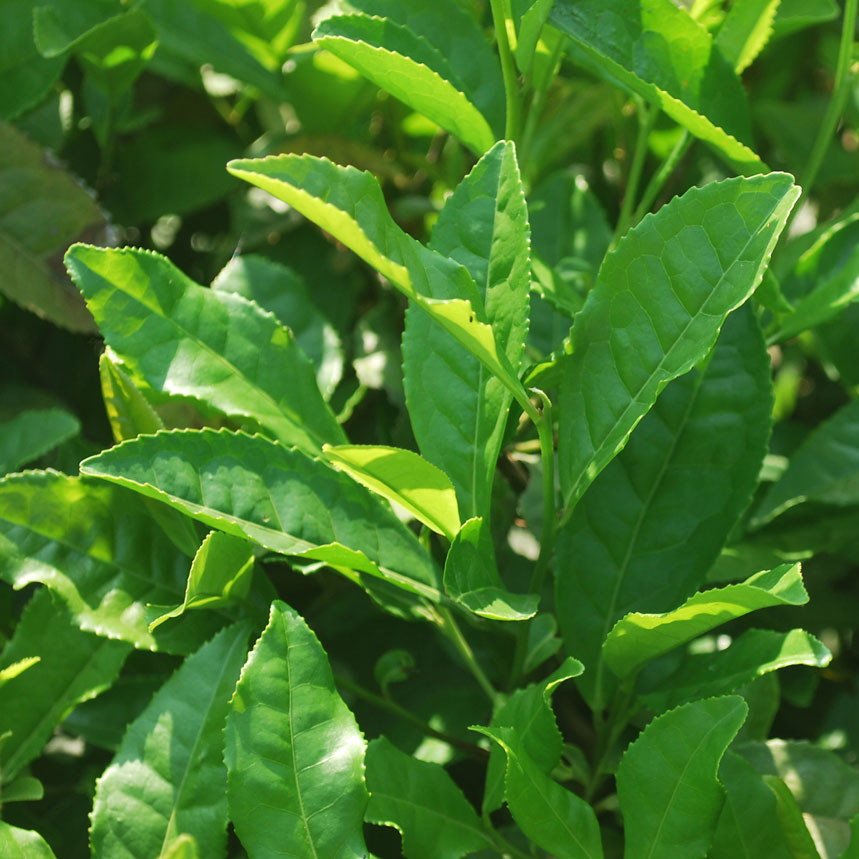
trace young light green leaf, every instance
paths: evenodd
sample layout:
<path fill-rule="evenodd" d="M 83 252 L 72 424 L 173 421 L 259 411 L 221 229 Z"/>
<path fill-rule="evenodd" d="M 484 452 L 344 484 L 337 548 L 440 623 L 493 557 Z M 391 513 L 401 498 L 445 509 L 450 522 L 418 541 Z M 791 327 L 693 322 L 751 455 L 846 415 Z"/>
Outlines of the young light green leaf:
<path fill-rule="evenodd" d="M 3 705 L 0 709 L 0 736 L 12 732 L 0 745 L 0 768 L 4 782 L 9 782 L 32 760 L 37 757 L 57 726 L 76 704 L 94 697 L 110 686 L 116 677 L 131 648 L 126 644 L 99 637 L 78 629 L 60 605 L 56 605 L 48 589 L 40 589 L 27 605 L 13 635 L 0 655 L 0 670 L 37 656 L 39 662 L 17 676 L 3 695 Z"/>
<path fill-rule="evenodd" d="M 666 611 L 702 586 L 708 572 L 751 497 L 767 450 L 771 421 L 770 362 L 761 332 L 749 307 L 731 314 L 706 365 L 669 384 L 632 436 L 628 446 L 597 479 L 560 532 L 556 552 L 556 602 L 558 619 L 568 652 L 577 655 L 589 668 L 578 685 L 595 708 L 605 705 L 613 679 L 603 663 L 601 647 L 612 626 L 629 611 Z"/>
<path fill-rule="evenodd" d="M 60 408 L 24 410 L 12 418 L 0 423 L 0 474 L 17 470 L 22 466 L 38 458 L 79 433 L 81 425 L 75 416 Z"/>
<path fill-rule="evenodd" d="M 473 278 L 492 331 L 473 324 L 471 309 L 459 305 L 437 306 L 435 320 L 415 308 L 408 309 L 403 340 L 404 382 L 411 423 L 422 454 L 449 474 L 457 491 L 460 510 L 465 517 L 481 516 L 488 521 L 493 480 L 513 390 L 499 379 L 498 358 L 506 359 L 514 373 L 518 373 L 528 335 L 529 291 L 530 287 L 528 215 L 513 144 L 501 141 L 483 156 L 447 201 L 433 230 L 430 249 L 463 265 Z M 461 310 L 462 324 L 482 339 L 483 358 L 451 328 L 452 321 L 440 315 Z M 453 292 L 438 297 L 458 298 Z M 494 355 L 495 343 L 501 355 Z"/>
<path fill-rule="evenodd" d="M 167 856 L 175 839 L 186 832 L 194 838 L 204 857 L 226 856 L 226 769 L 223 763 L 223 732 L 230 699 L 247 652 L 248 627 L 242 623 L 224 629 L 189 658 L 159 690 L 145 710 L 129 727 L 115 758 L 97 782 L 90 835 L 93 859 L 160 859 Z"/>
<path fill-rule="evenodd" d="M 365 488 L 317 460 L 259 436 L 206 429 L 166 432 L 129 441 L 80 463 L 83 474 L 101 477 L 167 503 L 214 528 L 239 537 L 245 537 L 273 551 L 324 561 L 376 575 L 399 587 L 431 599 L 439 599 L 437 573 L 430 558 L 406 526 Z"/>
<path fill-rule="evenodd" d="M 369 743 L 366 755 L 366 781 L 370 796 L 364 819 L 375 824 L 393 826 L 402 836 L 403 854 L 411 859 L 434 859 L 439 856 L 456 859 L 478 850 L 492 847 L 492 843 L 473 808 L 441 765 L 418 760 L 401 751 L 383 736 Z"/>
<path fill-rule="evenodd" d="M 0 854 L 6 859 L 56 859 L 55 855 L 48 844 L 39 833 L 31 830 L 25 830 L 0 821 Z"/>
<path fill-rule="evenodd" d="M 740 82 L 730 65 L 714 47 L 710 35 L 687 14 L 669 0 L 637 0 L 631 4 L 621 0 L 556 0 L 550 18 L 551 23 L 572 39 L 577 50 L 576 57 L 590 69 L 649 101 L 696 136 L 711 145 L 742 172 L 748 174 L 760 171 L 764 164 L 748 146 L 751 136 L 747 102 Z"/>
<path fill-rule="evenodd" d="M 235 257 L 224 267 L 212 283 L 212 289 L 235 293 L 255 302 L 265 310 L 275 315 L 281 323 L 292 331 L 297 344 L 315 366 L 318 386 L 327 400 L 342 377 L 344 357 L 339 336 L 329 320 L 314 306 L 303 278 L 288 267 L 265 257 L 250 254 Z"/>
<path fill-rule="evenodd" d="M 720 760 L 744 721 L 749 708 L 738 695 L 693 702 L 668 712 L 654 719 L 627 749 L 619 766 L 616 777 L 619 802 L 624 821 L 625 843 L 625 859 L 697 859 L 706 855 L 723 805 L 724 791 L 717 778 Z"/>
<path fill-rule="evenodd" d="M 363 769 L 365 742 L 352 715 L 337 693 L 325 651 L 301 617 L 283 601 L 273 602 L 269 622 L 249 656 L 231 702 L 226 731 L 229 812 L 239 838 L 250 856 L 287 855 L 363 859 L 366 855 L 361 827 L 367 800 Z"/>
<path fill-rule="evenodd" d="M 270 315 L 240 296 L 204 288 L 192 282 L 165 257 L 146 251 L 130 249 L 103 249 L 77 244 L 66 253 L 66 264 L 73 278 L 83 292 L 108 344 L 119 356 L 134 380 L 141 380 L 157 391 L 200 399 L 227 415 L 246 419 L 285 443 L 316 453 L 324 442 L 345 442 L 342 430 L 318 390 L 312 365 L 297 346 L 291 334 Z"/>
<path fill-rule="evenodd" d="M 152 634 L 147 629 L 146 604 L 173 604 L 181 602 L 188 574 L 188 558 L 153 524 L 148 508 L 134 494 L 105 484 L 101 485 L 53 472 L 32 472 L 0 480 L 0 577 L 18 589 L 40 581 L 62 598 L 79 628 L 132 643 L 137 648 L 183 653 L 192 651 L 221 627 L 223 620 L 210 612 L 199 612 L 174 629 L 167 627 Z"/>
<path fill-rule="evenodd" d="M 325 458 L 337 469 L 346 473 L 371 490 L 406 509 L 433 531 L 453 540 L 460 528 L 460 522 L 455 490 L 446 474 L 412 451 L 389 447 L 365 445 L 342 445 L 334 447 L 327 444 L 324 449 Z"/>
<path fill-rule="evenodd" d="M 187 834 L 182 834 L 175 839 L 166 850 L 164 854 L 164 859 L 199 859 L 199 853 L 197 844 L 193 837 Z"/>
<path fill-rule="evenodd" d="M 764 496 L 751 521 L 752 528 L 759 528 L 792 507 L 807 501 L 813 501 L 840 506 L 854 505 L 859 501 L 859 400 L 852 400 L 810 433 L 791 458 L 787 469 L 779 481 L 772 484 Z"/>
<path fill-rule="evenodd" d="M 553 780 L 536 765 L 524 748 L 516 730 L 510 727 L 485 728 L 476 727 L 471 729 L 487 735 L 503 748 L 507 756 L 507 772 L 505 780 L 506 803 L 516 822 L 528 838 L 558 859 L 602 859 L 603 853 L 599 825 L 592 807 L 582 799 Z"/>
<path fill-rule="evenodd" d="M 441 52 L 407 27 L 384 18 L 364 15 L 345 15 L 326 18 L 313 33 L 314 42 L 351 65 L 376 84 L 452 133 L 478 155 L 490 148 L 497 138 L 486 119 L 465 93 L 465 88 Z"/>
<path fill-rule="evenodd" d="M 624 678 L 635 672 L 648 661 L 721 625 L 755 610 L 780 605 L 802 605 L 808 602 L 808 595 L 803 585 L 799 564 L 784 564 L 773 570 L 757 573 L 743 583 L 712 589 L 697 593 L 675 610 L 661 614 L 630 613 L 615 624 L 602 646 L 603 659 L 619 678 Z"/>
<path fill-rule="evenodd" d="M 552 7 L 554 0 L 516 0 L 513 5 L 513 14 L 518 17 L 515 46 L 513 52 L 518 67 L 521 73 L 527 75 L 531 72 L 535 52 L 542 32 Z"/>
<path fill-rule="evenodd" d="M 245 599 L 250 589 L 254 560 L 253 546 L 247 541 L 219 531 L 209 532 L 193 559 L 187 584 L 183 603 L 163 613 L 149 624 L 150 632 L 169 619 L 179 617 L 188 610 L 228 606 Z"/>
<path fill-rule="evenodd" d="M 772 35 L 774 21 L 782 0 L 737 0 L 731 6 L 715 37 L 715 46 L 738 74 L 743 72 L 754 60 L 763 49 Z"/>
<path fill-rule="evenodd" d="M 491 534 L 481 518 L 473 518 L 466 522 L 453 541 L 448 553 L 444 569 L 444 587 L 449 596 L 460 605 L 480 616 L 492 619 L 506 621 L 526 620 L 536 614 L 540 596 L 533 594 L 513 594 L 506 590 L 498 572 Z"/>

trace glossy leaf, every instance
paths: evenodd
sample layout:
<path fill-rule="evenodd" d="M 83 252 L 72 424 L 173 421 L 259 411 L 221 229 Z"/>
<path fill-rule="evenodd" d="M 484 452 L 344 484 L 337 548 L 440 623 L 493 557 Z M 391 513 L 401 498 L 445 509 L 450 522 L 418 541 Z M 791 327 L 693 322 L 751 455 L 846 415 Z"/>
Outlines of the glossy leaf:
<path fill-rule="evenodd" d="M 588 803 L 547 776 L 534 762 L 525 750 L 515 729 L 510 727 L 474 728 L 492 739 L 503 748 L 507 756 L 507 771 L 505 781 L 506 803 L 516 822 L 528 838 L 558 859 L 602 859 L 603 853 L 599 826 L 595 813 Z"/>
<path fill-rule="evenodd" d="M 44 150 L 28 140 L 12 126 L 0 123 L 0 266 L 6 273 L 0 282 L 0 291 L 17 304 L 63 327 L 80 332 L 94 332 L 95 325 L 80 296 L 66 278 L 57 273 L 57 258 L 71 242 L 82 236 L 99 232 L 105 223 L 104 217 L 93 199 L 74 177 L 48 159 Z M 4 41 L 9 23 L 7 4 L 4 8 Z M 4 76 L 4 93 L 15 84 Z M 31 40 L 32 20 L 28 20 L 27 40 Z"/>
<path fill-rule="evenodd" d="M 55 859 L 55 855 L 48 844 L 39 833 L 15 827 L 0 820 L 0 853 L 6 859 Z"/>
<path fill-rule="evenodd" d="M 76 417 L 63 409 L 56 408 L 25 410 L 11 418 L 0 423 L 0 474 L 18 470 L 22 466 L 33 461 L 79 433 L 80 424 Z"/>
<path fill-rule="evenodd" d="M 275 552 L 309 558 L 365 572 L 430 599 L 438 599 L 436 573 L 431 560 L 405 525 L 367 490 L 325 464 L 262 437 L 209 429 L 200 431 L 173 431 L 128 441 L 80 464 L 82 473 L 104 478 L 166 503 L 221 531 L 251 540 Z"/>
<path fill-rule="evenodd" d="M 555 0 L 550 19 L 551 23 L 572 39 L 577 50 L 576 58 L 600 75 L 649 101 L 693 134 L 711 145 L 745 174 L 758 172 L 763 164 L 749 147 L 750 139 L 748 108 L 740 82 L 730 65 L 715 48 L 709 34 L 670 0 L 636 0 L 632 4 L 621 0 Z"/>
<path fill-rule="evenodd" d="M 567 525 L 561 528 L 556 552 L 555 577 L 557 615 L 568 653 L 578 656 L 589 668 L 579 686 L 595 708 L 604 705 L 612 683 L 602 660 L 601 646 L 613 625 L 630 611 L 665 611 L 673 608 L 702 585 L 729 534 L 751 498 L 769 441 L 771 400 L 770 364 L 763 339 L 751 312 L 746 308 L 729 316 L 710 359 L 697 370 L 670 384 L 634 433 L 629 444 L 592 485 Z"/>
<path fill-rule="evenodd" d="M 269 622 L 246 662 L 230 706 L 226 730 L 229 812 L 239 838 L 250 855 L 336 856 L 345 859 L 363 859 L 366 855 L 361 826 L 368 796 L 363 777 L 365 742 L 352 715 L 336 691 L 325 651 L 301 617 L 282 601 L 273 602 Z"/>
<path fill-rule="evenodd" d="M 42 582 L 60 596 L 80 629 L 129 642 L 138 648 L 183 653 L 192 651 L 223 624 L 213 613 L 198 613 L 173 630 L 167 627 L 153 635 L 148 630 L 146 604 L 174 604 L 182 601 L 190 561 L 152 522 L 147 507 L 134 494 L 103 484 L 97 484 L 53 472 L 33 472 L 0 480 L 0 577 L 19 589 L 33 582 Z"/>
<path fill-rule="evenodd" d="M 596 284 L 576 321 L 573 333 L 573 353 L 568 360 L 561 389 L 560 462 L 561 486 L 569 511 L 597 475 L 619 451 L 640 419 L 648 412 L 665 383 L 687 372 L 708 353 L 728 313 L 743 303 L 760 282 L 765 266 L 799 192 L 786 174 L 771 174 L 749 179 L 736 178 L 693 189 L 663 207 L 656 215 L 646 217 L 605 259 Z"/>
<path fill-rule="evenodd" d="M 366 755 L 367 786 L 370 796 L 364 819 L 368 822 L 395 827 L 402 835 L 403 854 L 410 859 L 435 859 L 438 855 L 457 859 L 477 850 L 491 847 L 492 843 L 473 808 L 447 773 L 440 765 L 419 760 L 401 751 L 383 736 L 369 743 Z"/>
<path fill-rule="evenodd" d="M 467 521 L 456 536 L 448 552 L 444 570 L 444 587 L 449 596 L 457 603 L 480 616 L 492 619 L 506 621 L 526 620 L 536 614 L 539 598 L 536 594 L 513 594 L 506 590 L 497 568 L 491 535 L 482 519 L 475 518 Z"/>
<path fill-rule="evenodd" d="M 456 488 L 460 510 L 465 518 L 480 516 L 489 521 L 491 488 L 511 400 L 511 387 L 487 372 L 495 359 L 483 360 L 464 342 L 456 343 L 444 321 L 412 308 L 408 309 L 403 344 L 404 383 L 412 428 L 423 455 L 449 474 Z M 528 215 L 513 144 L 502 142 L 493 147 L 461 182 L 443 208 L 433 230 L 430 248 L 464 266 L 475 282 L 492 331 L 478 331 L 487 335 L 484 351 L 494 346 L 487 336 L 492 332 L 507 365 L 518 374 L 528 334 L 530 276 Z M 456 308 L 437 306 L 438 314 Z M 443 297 L 459 297 L 454 292 Z"/>
<path fill-rule="evenodd" d="M 755 610 L 780 605 L 802 605 L 808 602 L 808 595 L 803 585 L 799 564 L 785 564 L 773 570 L 757 573 L 742 584 L 729 585 L 697 593 L 675 610 L 662 614 L 630 613 L 615 624 L 602 646 L 603 657 L 610 668 L 621 678 L 632 674 L 648 661 L 721 625 Z"/>
<path fill-rule="evenodd" d="M 688 704 L 657 717 L 627 749 L 618 768 L 616 780 L 626 842 L 625 859 L 695 859 L 706 855 L 723 805 L 724 791 L 717 778 L 720 760 L 745 719 L 748 707 L 739 696 L 727 696 Z"/>
<path fill-rule="evenodd" d="M 715 39 L 715 46 L 737 73 L 743 72 L 764 48 L 772 34 L 774 21 L 780 6 L 781 0 L 740 0 L 732 5 L 720 27 Z"/>
<path fill-rule="evenodd" d="M 112 684 L 131 649 L 127 644 L 99 637 L 78 629 L 47 589 L 41 589 L 27 604 L 13 634 L 0 655 L 0 670 L 32 656 L 40 660 L 3 686 L 3 706 L 0 710 L 0 736 L 11 731 L 0 746 L 0 771 L 4 782 L 10 782 L 26 764 L 37 757 L 57 726 L 76 704 L 94 697 Z"/>
<path fill-rule="evenodd" d="M 159 690 L 142 714 L 131 724 L 112 763 L 97 782 L 90 835 L 93 859 L 150 859 L 167 856 L 175 839 L 186 832 L 194 838 L 203 856 L 216 858 L 226 856 L 227 803 L 225 794 L 227 773 L 223 761 L 223 732 L 229 701 L 246 655 L 248 629 L 244 624 L 226 628 L 191 656 Z"/>
<path fill-rule="evenodd" d="M 459 515 L 454 487 L 445 473 L 411 451 L 389 447 L 365 445 L 325 446 L 324 456 L 336 469 L 344 472 L 369 489 L 404 508 L 433 531 L 453 540 L 460 527 Z"/>
<path fill-rule="evenodd" d="M 343 433 L 318 390 L 312 365 L 297 346 L 292 335 L 271 316 L 241 297 L 197 286 L 164 257 L 147 251 L 104 249 L 75 244 L 65 257 L 73 278 L 83 292 L 108 344 L 120 357 L 131 376 L 166 394 L 197 397 L 225 414 L 249 420 L 284 442 L 315 453 L 324 442 L 344 442 Z"/>

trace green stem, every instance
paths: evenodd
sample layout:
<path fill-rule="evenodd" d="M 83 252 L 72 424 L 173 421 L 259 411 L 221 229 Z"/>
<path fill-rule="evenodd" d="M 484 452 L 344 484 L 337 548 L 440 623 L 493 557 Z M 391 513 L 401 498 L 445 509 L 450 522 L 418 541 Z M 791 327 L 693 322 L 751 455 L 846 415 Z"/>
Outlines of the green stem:
<path fill-rule="evenodd" d="M 634 227 L 650 209 L 661 190 L 681 159 L 686 153 L 694 141 L 694 137 L 685 129 L 679 140 L 660 167 L 650 180 L 631 219 L 630 226 Z"/>
<path fill-rule="evenodd" d="M 637 709 L 636 705 L 630 706 L 633 696 L 634 680 L 629 679 L 618 688 L 609 711 L 609 716 L 607 720 L 597 726 L 597 739 L 592 776 L 585 792 L 585 797 L 588 802 L 592 800 L 605 780 L 604 768 L 608 758 L 613 751 L 616 743 Z M 594 712 L 594 717 L 598 720 L 599 714 Z"/>
<path fill-rule="evenodd" d="M 498 694 L 479 664 L 471 648 L 449 608 L 439 607 L 435 609 L 441 629 L 454 645 L 462 657 L 474 677 L 491 702 L 494 707 L 498 699 Z"/>
<path fill-rule="evenodd" d="M 512 26 L 512 21 L 506 13 L 503 6 L 503 0 L 490 0 L 491 8 L 501 63 L 505 92 L 506 107 L 505 136 L 507 140 L 515 141 L 518 134 L 520 118 L 520 109 L 517 76 L 514 59 L 510 47 L 508 35 L 508 23 Z"/>
<path fill-rule="evenodd" d="M 629 229 L 634 205 L 642 172 L 648 149 L 648 142 L 658 114 L 658 109 L 649 107 L 641 98 L 636 97 L 637 112 L 639 119 L 638 133 L 632 162 L 622 203 L 620 214 L 612 243 L 612 247 L 616 246 L 620 239 Z"/>
<path fill-rule="evenodd" d="M 852 56 L 854 36 L 857 14 L 857 0 L 846 0 L 842 29 L 833 90 L 824 118 L 817 135 L 801 181 L 802 191 L 782 234 L 787 235 L 793 220 L 802 207 L 812 188 L 843 112 L 851 82 L 850 64 Z"/>

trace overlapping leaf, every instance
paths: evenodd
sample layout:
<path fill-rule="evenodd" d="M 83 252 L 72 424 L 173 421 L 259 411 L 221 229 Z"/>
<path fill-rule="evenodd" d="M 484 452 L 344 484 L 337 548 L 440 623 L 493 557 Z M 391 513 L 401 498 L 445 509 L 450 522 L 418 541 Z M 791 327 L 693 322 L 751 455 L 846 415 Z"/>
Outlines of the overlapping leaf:
<path fill-rule="evenodd" d="M 782 0 L 740 0 L 733 4 L 720 27 L 715 39 L 715 46 L 738 74 L 744 71 L 764 48 L 773 32 L 773 24 Z"/>
<path fill-rule="evenodd" d="M 0 474 L 14 471 L 38 458 L 63 442 L 77 435 L 80 429 L 80 424 L 76 417 L 63 409 L 55 408 L 25 410 L 0 424 Z"/>

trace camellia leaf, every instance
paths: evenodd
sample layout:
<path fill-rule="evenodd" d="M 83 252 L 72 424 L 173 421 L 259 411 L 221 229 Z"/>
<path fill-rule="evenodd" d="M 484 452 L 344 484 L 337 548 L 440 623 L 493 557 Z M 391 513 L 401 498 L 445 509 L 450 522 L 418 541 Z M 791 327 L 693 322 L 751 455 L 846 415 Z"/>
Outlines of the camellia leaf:
<path fill-rule="evenodd" d="M 808 596 L 802 581 L 799 564 L 785 564 L 773 570 L 757 573 L 745 582 L 696 593 L 677 609 L 663 614 L 630 613 L 615 624 L 602 646 L 603 658 L 617 676 L 623 678 L 635 672 L 646 662 L 727 622 L 759 609 L 780 605 L 802 605 L 808 602 Z"/>
<path fill-rule="evenodd" d="M 315 453 L 323 443 L 346 441 L 342 431 L 318 390 L 312 365 L 297 346 L 292 335 L 271 316 L 238 295 L 203 288 L 195 284 L 164 257 L 147 251 L 104 249 L 75 244 L 66 254 L 66 263 L 75 282 L 81 288 L 107 342 L 133 377 L 164 393 L 197 397 L 227 415 L 248 419 L 283 442 Z"/>
<path fill-rule="evenodd" d="M 558 859 L 602 859 L 603 853 L 599 825 L 592 807 L 584 800 L 554 781 L 537 766 L 525 750 L 515 729 L 510 727 L 485 728 L 477 727 L 471 729 L 487 735 L 503 748 L 507 756 L 507 772 L 505 782 L 505 792 L 508 808 L 522 831 L 536 844 Z"/>
<path fill-rule="evenodd" d="M 448 595 L 460 605 L 480 616 L 492 619 L 507 621 L 524 620 L 536 614 L 540 596 L 534 594 L 513 594 L 505 589 L 497 568 L 491 535 L 482 519 L 474 518 L 467 521 L 454 539 L 447 556 L 444 571 L 444 586 Z"/>
<path fill-rule="evenodd" d="M 333 16 L 322 21 L 313 34 L 314 42 L 354 67 L 373 82 L 456 136 L 478 155 L 490 148 L 497 139 L 487 120 L 464 92 L 465 88 L 441 52 L 407 27 L 385 18 L 363 15 Z"/>
<path fill-rule="evenodd" d="M 55 855 L 48 844 L 38 832 L 21 829 L 0 820 L 0 854 L 6 859 L 55 859 Z"/>
<path fill-rule="evenodd" d="M 0 655 L 0 669 L 5 669 L 27 658 L 38 657 L 38 662 L 9 682 L 3 690 L 3 705 L 0 709 L 0 736 L 12 732 L 0 745 L 0 770 L 4 782 L 10 782 L 28 762 L 37 757 L 59 723 L 76 704 L 94 697 L 112 684 L 130 650 L 129 645 L 96 636 L 78 629 L 47 589 L 41 589 L 28 603 L 13 634 Z"/>
<path fill-rule="evenodd" d="M 738 0 L 730 8 L 715 38 L 715 46 L 738 74 L 744 71 L 764 48 L 773 32 L 773 23 L 782 0 Z"/>
<path fill-rule="evenodd" d="M 631 438 L 628 446 L 595 481 L 559 534 L 556 551 L 555 578 L 557 616 L 568 653 L 577 655 L 589 668 L 578 686 L 595 708 L 605 705 L 613 679 L 603 663 L 602 644 L 614 624 L 630 611 L 663 611 L 671 609 L 703 585 L 705 577 L 750 500 L 767 450 L 771 421 L 770 362 L 761 332 L 749 307 L 731 314 L 706 365 L 669 384 Z"/>
<path fill-rule="evenodd" d="M 76 417 L 63 409 L 55 408 L 26 410 L 0 424 L 0 474 L 13 471 L 41 456 L 79 433 L 80 424 Z"/>
<path fill-rule="evenodd" d="M 740 696 L 728 696 L 694 702 L 670 711 L 654 719 L 624 753 L 616 775 L 619 802 L 624 821 L 625 843 L 625 859 L 695 859 L 706 856 L 723 805 L 724 791 L 717 778 L 720 760 L 744 721 L 749 708 Z"/>
<path fill-rule="evenodd" d="M 250 855 L 336 856 L 342 859 L 364 859 L 367 854 L 363 841 L 362 822 L 367 801 L 364 770 L 365 741 L 352 715 L 337 693 L 324 649 L 300 616 L 284 602 L 273 602 L 269 622 L 247 660 L 229 708 L 226 731 L 229 812 L 239 838 Z"/>
<path fill-rule="evenodd" d="M 375 824 L 393 826 L 402 834 L 403 854 L 411 859 L 434 859 L 439 856 L 456 859 L 483 848 L 492 848 L 492 843 L 473 808 L 445 770 L 438 764 L 418 760 L 402 752 L 383 736 L 368 744 L 366 756 L 366 781 L 370 796 L 364 819 Z"/>
<path fill-rule="evenodd" d="M 426 598 L 439 599 L 437 576 L 432 561 L 406 526 L 369 492 L 346 475 L 337 472 L 320 461 L 259 436 L 207 429 L 164 432 L 129 441 L 82 462 L 82 473 L 107 479 L 182 510 L 213 528 L 251 540 L 275 552 L 315 559 L 369 573 Z"/>
<path fill-rule="evenodd" d="M 574 41 L 578 59 L 598 74 L 647 100 L 699 138 L 710 144 L 742 172 L 747 174 L 758 172 L 763 166 L 758 156 L 749 148 L 750 126 L 747 103 L 740 81 L 729 63 L 715 47 L 709 34 L 683 10 L 668 0 L 555 0 L 549 21 Z"/>
<path fill-rule="evenodd" d="M 227 802 L 225 797 L 227 772 L 223 762 L 223 732 L 230 698 L 247 652 L 248 627 L 242 623 L 224 629 L 188 659 L 159 690 L 145 710 L 129 727 L 114 760 L 97 782 L 90 835 L 93 859 L 153 859 L 167 856 L 174 840 L 183 833 L 191 834 L 205 857 L 225 857 L 226 849 Z"/>
<path fill-rule="evenodd" d="M 460 527 L 460 522 L 455 491 L 447 475 L 414 452 L 397 448 L 366 445 L 327 446 L 323 449 L 325 457 L 335 468 L 346 473 L 371 490 L 406 509 L 433 531 L 453 540 Z"/>
<path fill-rule="evenodd" d="M 473 277 L 492 332 L 473 325 L 471 309 L 459 304 L 437 305 L 435 319 L 413 306 L 407 311 L 403 347 L 404 384 L 411 423 L 422 454 L 452 477 L 463 516 L 489 519 L 491 490 L 511 400 L 511 387 L 487 370 L 499 362 L 491 352 L 496 346 L 514 373 L 518 373 L 528 335 L 530 275 L 528 215 L 513 143 L 500 142 L 483 156 L 446 202 L 433 229 L 429 248 L 463 265 Z M 461 339 L 459 343 L 445 316 L 455 310 L 461 313 L 461 324 L 482 340 L 483 357 Z M 442 298 L 458 298 L 453 291 Z"/>

